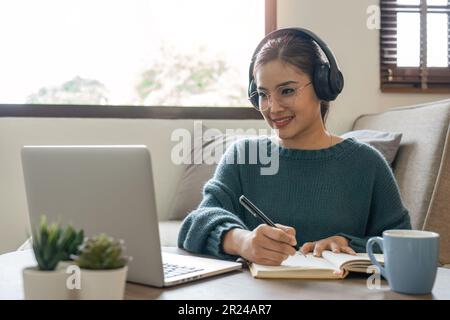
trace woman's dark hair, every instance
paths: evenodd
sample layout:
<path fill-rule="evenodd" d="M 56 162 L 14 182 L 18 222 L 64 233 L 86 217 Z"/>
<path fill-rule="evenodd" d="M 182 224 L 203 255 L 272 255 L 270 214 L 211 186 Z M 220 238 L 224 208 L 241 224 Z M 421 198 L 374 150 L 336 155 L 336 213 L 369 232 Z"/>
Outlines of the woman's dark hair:
<path fill-rule="evenodd" d="M 283 36 L 269 40 L 261 49 L 256 56 L 253 73 L 261 66 L 269 62 L 277 59 L 294 66 L 299 69 L 310 77 L 312 82 L 314 78 L 314 70 L 316 65 L 324 62 L 317 44 L 311 39 L 305 36 L 295 36 L 287 34 Z M 321 100 L 320 104 L 322 121 L 325 124 L 330 105 L 328 101 Z"/>

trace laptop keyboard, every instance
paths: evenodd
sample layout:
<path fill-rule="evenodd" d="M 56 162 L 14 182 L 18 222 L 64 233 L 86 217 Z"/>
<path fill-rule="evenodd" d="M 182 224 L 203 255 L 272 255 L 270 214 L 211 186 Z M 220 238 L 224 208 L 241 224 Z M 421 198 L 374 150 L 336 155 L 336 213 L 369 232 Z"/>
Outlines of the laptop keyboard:
<path fill-rule="evenodd" d="M 187 266 L 178 265 L 174 264 L 165 263 L 163 264 L 164 276 L 166 278 L 173 277 L 182 275 L 186 274 L 203 270 L 202 268 L 199 268 Z"/>

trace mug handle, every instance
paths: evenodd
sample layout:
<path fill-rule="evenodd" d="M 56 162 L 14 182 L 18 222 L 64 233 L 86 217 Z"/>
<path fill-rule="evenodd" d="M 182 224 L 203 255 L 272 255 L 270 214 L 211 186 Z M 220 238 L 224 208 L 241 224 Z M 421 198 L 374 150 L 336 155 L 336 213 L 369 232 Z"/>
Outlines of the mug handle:
<path fill-rule="evenodd" d="M 383 242 L 383 238 L 379 237 L 371 237 L 367 242 L 366 249 L 369 257 L 371 261 L 380 271 L 382 276 L 387 279 L 386 275 L 385 268 L 381 266 L 381 265 L 376 259 L 374 256 L 373 251 L 373 244 L 377 243 L 380 247 L 382 251 L 384 251 Z"/>

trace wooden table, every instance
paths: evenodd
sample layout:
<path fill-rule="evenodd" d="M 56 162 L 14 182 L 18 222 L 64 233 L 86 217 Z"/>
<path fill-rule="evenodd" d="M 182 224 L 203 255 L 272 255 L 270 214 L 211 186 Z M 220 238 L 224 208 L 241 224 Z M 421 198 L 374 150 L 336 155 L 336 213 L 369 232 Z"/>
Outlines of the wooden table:
<path fill-rule="evenodd" d="M 377 299 L 450 299 L 450 269 L 439 268 L 435 285 L 431 294 L 418 296 L 401 294 L 390 291 L 386 281 L 382 280 L 380 289 L 368 289 L 366 283 L 369 275 L 363 274 L 352 275 L 342 280 L 283 280 L 253 279 L 248 270 L 237 271 L 168 288 L 157 288 L 130 283 L 126 286 L 126 299 L 212 299 L 216 300 L 237 299 L 259 299 L 263 300 L 286 299 L 360 299 L 364 300 Z M 0 299 L 23 299 L 21 272 L 23 267 L 33 264 L 30 250 L 22 252 L 16 252 L 0 256 Z M 164 247 L 163 251 L 185 254 L 189 253 L 177 248 Z"/>

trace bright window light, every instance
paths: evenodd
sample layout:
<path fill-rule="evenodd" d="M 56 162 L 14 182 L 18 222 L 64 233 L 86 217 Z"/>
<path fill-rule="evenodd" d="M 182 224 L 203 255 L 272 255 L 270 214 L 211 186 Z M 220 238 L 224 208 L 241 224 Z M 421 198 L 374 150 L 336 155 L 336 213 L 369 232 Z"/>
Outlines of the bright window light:
<path fill-rule="evenodd" d="M 427 4 L 431 6 L 443 6 L 447 5 L 447 1 L 449 0 L 427 0 Z"/>
<path fill-rule="evenodd" d="M 448 21 L 448 14 L 429 13 L 427 16 L 427 66 L 432 67 L 448 67 L 448 35 L 447 31 Z"/>
<path fill-rule="evenodd" d="M 420 4 L 420 0 L 397 0 L 397 3 L 400 5 L 418 5 Z"/>
<path fill-rule="evenodd" d="M 397 66 L 402 67 L 418 67 L 420 64 L 420 13 L 397 13 Z"/>
<path fill-rule="evenodd" d="M 189 0 L 1 0 L 0 5 L 0 40 L 2 51 L 0 62 L 0 103 L 39 103 L 184 106 L 249 106 L 246 96 L 249 62 L 254 49 L 264 35 L 264 0 Z"/>

